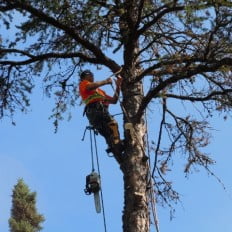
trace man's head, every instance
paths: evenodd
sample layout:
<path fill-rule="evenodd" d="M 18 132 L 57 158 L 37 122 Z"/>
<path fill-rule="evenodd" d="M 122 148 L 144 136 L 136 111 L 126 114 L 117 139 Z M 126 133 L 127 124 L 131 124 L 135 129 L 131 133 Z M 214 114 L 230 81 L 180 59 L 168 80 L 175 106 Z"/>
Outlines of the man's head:
<path fill-rule="evenodd" d="M 87 80 L 93 82 L 94 79 L 93 74 L 90 70 L 87 70 L 83 71 L 80 75 L 80 79 L 83 80 Z"/>

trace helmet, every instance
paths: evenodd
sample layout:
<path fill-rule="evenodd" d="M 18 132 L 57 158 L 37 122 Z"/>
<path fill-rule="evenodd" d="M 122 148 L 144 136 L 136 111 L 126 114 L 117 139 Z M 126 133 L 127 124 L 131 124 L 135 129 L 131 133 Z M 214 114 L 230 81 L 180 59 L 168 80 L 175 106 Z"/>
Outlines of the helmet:
<path fill-rule="evenodd" d="M 93 76 L 93 74 L 90 70 L 87 70 L 83 71 L 80 75 L 81 80 L 82 79 L 86 76 L 89 75 Z"/>

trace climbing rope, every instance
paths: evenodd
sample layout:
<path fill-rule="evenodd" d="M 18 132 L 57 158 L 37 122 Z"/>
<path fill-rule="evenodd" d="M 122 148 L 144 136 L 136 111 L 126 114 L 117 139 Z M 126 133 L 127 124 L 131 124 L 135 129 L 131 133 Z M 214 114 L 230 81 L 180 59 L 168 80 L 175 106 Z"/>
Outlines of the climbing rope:
<path fill-rule="evenodd" d="M 106 221 L 105 211 L 104 206 L 103 194 L 102 187 L 100 189 L 101 196 L 101 200 L 103 215 L 103 219 L 105 232 L 107 232 Z M 97 164 L 98 173 L 99 173 L 101 179 L 100 167 L 99 163 L 98 152 L 96 138 L 96 134 L 94 131 L 94 136 L 95 152 Z"/>
<path fill-rule="evenodd" d="M 94 162 L 93 148 L 92 133 L 92 128 L 89 128 L 90 132 L 90 137 L 91 151 L 91 160 L 92 172 L 94 172 L 95 171 Z"/>

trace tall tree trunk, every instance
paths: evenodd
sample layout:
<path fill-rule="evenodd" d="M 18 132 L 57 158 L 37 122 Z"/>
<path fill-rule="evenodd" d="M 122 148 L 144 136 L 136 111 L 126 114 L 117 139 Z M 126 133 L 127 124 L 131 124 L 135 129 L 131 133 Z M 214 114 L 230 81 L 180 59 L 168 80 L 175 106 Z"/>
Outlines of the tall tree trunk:
<path fill-rule="evenodd" d="M 144 140 L 146 132 L 144 120 L 140 120 L 140 122 L 134 122 L 133 117 L 136 113 L 143 97 L 143 90 L 142 83 L 137 83 L 129 86 L 126 83 L 122 90 L 123 94 L 124 123 L 125 131 L 125 139 L 126 147 L 124 160 L 121 166 L 122 171 L 124 176 L 124 200 L 123 223 L 123 232 L 149 232 L 150 225 L 148 200 L 147 193 L 147 180 L 148 166 L 146 161 L 145 150 L 145 140 Z M 132 78 L 127 78 L 125 79 L 129 80 Z"/>

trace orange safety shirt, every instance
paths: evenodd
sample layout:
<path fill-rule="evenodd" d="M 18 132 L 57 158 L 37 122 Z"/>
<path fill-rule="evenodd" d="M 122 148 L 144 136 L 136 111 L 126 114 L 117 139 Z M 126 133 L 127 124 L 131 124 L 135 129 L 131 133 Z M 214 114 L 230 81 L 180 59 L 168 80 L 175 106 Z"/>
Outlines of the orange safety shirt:
<path fill-rule="evenodd" d="M 79 87 L 79 91 L 80 95 L 82 98 L 83 102 L 87 105 L 91 103 L 97 102 L 101 102 L 106 105 L 109 105 L 109 100 L 110 100 L 113 98 L 109 96 L 103 90 L 99 88 L 92 90 L 88 90 L 87 87 L 91 82 L 87 80 L 84 80 L 80 82 Z"/>

